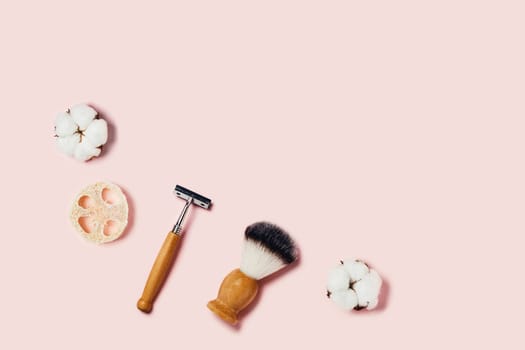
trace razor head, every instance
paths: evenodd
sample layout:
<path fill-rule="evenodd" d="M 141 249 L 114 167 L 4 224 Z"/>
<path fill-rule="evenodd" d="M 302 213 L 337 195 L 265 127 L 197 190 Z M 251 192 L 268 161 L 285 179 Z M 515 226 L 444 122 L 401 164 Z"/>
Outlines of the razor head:
<path fill-rule="evenodd" d="M 193 200 L 193 203 L 205 209 L 209 208 L 212 202 L 211 199 L 209 199 L 201 195 L 190 190 L 179 185 L 176 185 L 175 189 L 175 193 L 178 197 L 187 201 L 191 199 Z"/>

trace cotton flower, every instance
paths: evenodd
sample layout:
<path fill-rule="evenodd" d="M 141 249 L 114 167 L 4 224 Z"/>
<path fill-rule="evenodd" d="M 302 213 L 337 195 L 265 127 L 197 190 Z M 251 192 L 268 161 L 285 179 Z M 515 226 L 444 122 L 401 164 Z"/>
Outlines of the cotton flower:
<path fill-rule="evenodd" d="M 348 259 L 340 262 L 342 263 L 330 271 L 327 284 L 327 296 L 337 305 L 345 310 L 349 310 L 353 309 L 358 310 L 365 308 L 369 310 L 374 309 L 377 305 L 382 282 L 381 278 L 375 270 L 371 269 L 363 262 L 359 260 Z"/>
<path fill-rule="evenodd" d="M 108 133 L 108 129 L 106 121 L 100 118 L 96 110 L 85 104 L 79 104 L 72 107 L 66 112 L 59 113 L 56 118 L 55 123 L 56 143 L 57 147 L 62 153 L 75 158 L 81 161 L 86 161 L 92 158 L 100 155 L 102 146 L 107 142 Z"/>

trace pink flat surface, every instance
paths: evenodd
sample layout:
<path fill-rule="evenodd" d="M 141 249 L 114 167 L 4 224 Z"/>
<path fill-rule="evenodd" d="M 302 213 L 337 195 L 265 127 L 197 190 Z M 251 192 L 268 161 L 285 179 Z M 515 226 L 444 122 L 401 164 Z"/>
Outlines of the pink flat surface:
<path fill-rule="evenodd" d="M 521 1 L 147 1 L 138 5 L 125 1 L 49 1 L 1 1 L 0 6 L 0 82 L 2 125 L 2 241 L 0 248 L 2 349 L 163 349 L 186 348 L 270 349 L 290 348 L 425 349 L 462 348 L 525 349 L 523 337 L 525 168 L 524 163 L 525 94 L 524 8 Z M 263 285 L 261 296 L 238 330 L 228 327 L 207 310 L 206 303 L 214 297 L 224 276 L 239 265 L 242 235 L 246 224 L 268 219 L 284 227 L 296 238 L 302 253 L 300 264 Z M 127 235 L 112 244 L 97 246 L 80 239 L 67 218 L 72 199 L 81 188 L 102 179 L 121 185 L 129 198 L 132 215 Z M 134 308 L 155 256 L 184 203 L 171 193 L 177 182 L 214 199 L 212 211 L 193 210 L 175 267 L 150 316 Z M 111 142 L 100 159 L 84 164 L 62 155 L 54 149 L 53 126 L 55 114 L 79 102 L 91 103 L 111 122 Z M 387 280 L 381 307 L 374 312 L 346 313 L 336 308 L 323 294 L 327 271 L 341 258 L 354 256 L 370 262 Z"/>

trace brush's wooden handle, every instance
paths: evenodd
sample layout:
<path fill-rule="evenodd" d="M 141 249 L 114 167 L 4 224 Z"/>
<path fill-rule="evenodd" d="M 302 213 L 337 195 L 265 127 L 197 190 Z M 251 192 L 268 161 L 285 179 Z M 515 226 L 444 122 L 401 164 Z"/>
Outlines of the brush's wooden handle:
<path fill-rule="evenodd" d="M 153 303 L 165 281 L 176 254 L 177 248 L 180 242 L 181 237 L 173 232 L 169 232 L 158 254 L 150 273 L 141 297 L 137 303 L 137 308 L 142 311 L 148 313 L 153 309 Z"/>
<path fill-rule="evenodd" d="M 211 301 L 207 305 L 208 308 L 225 321 L 233 325 L 235 325 L 238 321 L 238 316 L 239 312 L 246 308 L 254 299 L 258 291 L 258 281 L 252 278 L 243 273 L 240 269 L 236 269 L 226 276 L 221 285 L 216 299 Z"/>

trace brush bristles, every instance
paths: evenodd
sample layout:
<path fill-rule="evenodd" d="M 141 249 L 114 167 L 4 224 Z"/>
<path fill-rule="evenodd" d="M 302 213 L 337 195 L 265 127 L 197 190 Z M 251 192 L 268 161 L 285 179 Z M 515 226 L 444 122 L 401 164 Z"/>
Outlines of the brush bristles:
<path fill-rule="evenodd" d="M 259 280 L 279 270 L 297 259 L 297 251 L 294 243 L 290 236 L 283 230 L 277 226 L 266 222 L 260 222 L 247 227 L 245 233 L 245 237 L 240 270 L 250 277 Z"/>

